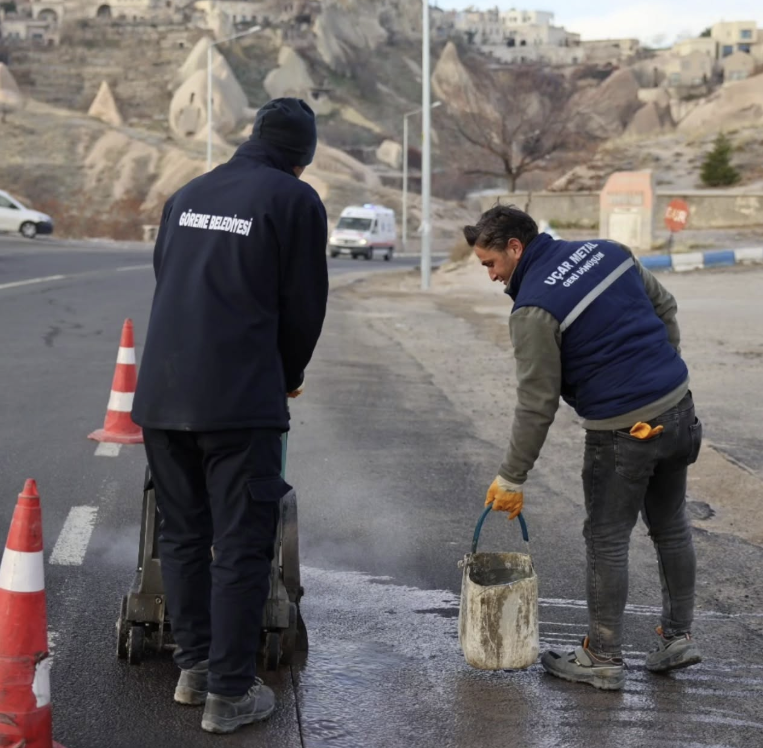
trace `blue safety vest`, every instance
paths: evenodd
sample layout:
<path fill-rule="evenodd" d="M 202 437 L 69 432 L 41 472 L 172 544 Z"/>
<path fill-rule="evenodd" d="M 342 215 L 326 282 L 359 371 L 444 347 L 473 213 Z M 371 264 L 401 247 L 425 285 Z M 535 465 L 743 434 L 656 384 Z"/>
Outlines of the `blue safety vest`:
<path fill-rule="evenodd" d="M 666 328 L 652 306 L 633 257 L 617 243 L 605 240 L 574 242 L 556 240 L 542 233 L 527 246 L 506 291 L 515 302 L 512 314 L 524 307 L 539 307 L 550 313 L 560 323 L 562 343 L 563 398 L 585 419 L 598 420 L 619 416 L 655 402 L 680 386 L 688 377 L 688 368 L 669 341 Z"/>

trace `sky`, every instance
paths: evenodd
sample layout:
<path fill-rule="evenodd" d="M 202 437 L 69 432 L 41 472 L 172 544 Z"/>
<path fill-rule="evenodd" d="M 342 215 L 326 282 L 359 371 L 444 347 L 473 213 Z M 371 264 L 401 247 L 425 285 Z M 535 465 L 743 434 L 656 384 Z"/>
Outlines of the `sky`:
<path fill-rule="evenodd" d="M 639 38 L 643 43 L 670 44 L 679 36 L 697 36 L 707 27 L 720 20 L 756 20 L 759 28 L 763 26 L 763 0 L 728 0 L 720 4 L 717 0 L 644 0 L 626 3 L 607 0 L 542 0 L 538 2 L 521 2 L 517 0 L 437 0 L 437 5 L 444 9 L 463 9 L 471 4 L 483 9 L 497 7 L 503 10 L 514 8 L 555 12 L 556 24 L 564 26 L 568 31 L 580 33 L 584 39 L 617 38 Z"/>

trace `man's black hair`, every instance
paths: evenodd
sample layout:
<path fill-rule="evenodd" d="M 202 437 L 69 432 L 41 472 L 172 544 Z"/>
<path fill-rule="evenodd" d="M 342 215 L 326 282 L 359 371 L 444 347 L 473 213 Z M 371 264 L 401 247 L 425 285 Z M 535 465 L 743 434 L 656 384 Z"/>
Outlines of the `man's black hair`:
<path fill-rule="evenodd" d="M 482 248 L 501 251 L 505 250 L 510 239 L 515 238 L 525 247 L 538 235 L 538 226 L 530 216 L 513 205 L 497 205 L 483 213 L 476 225 L 464 227 L 463 232 L 466 240 L 470 247 L 478 246 Z"/>

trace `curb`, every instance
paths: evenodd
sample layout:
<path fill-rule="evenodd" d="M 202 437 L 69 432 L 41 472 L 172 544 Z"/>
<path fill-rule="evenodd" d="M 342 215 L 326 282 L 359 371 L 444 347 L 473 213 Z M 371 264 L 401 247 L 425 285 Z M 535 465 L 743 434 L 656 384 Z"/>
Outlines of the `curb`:
<path fill-rule="evenodd" d="M 644 256 L 638 258 L 643 267 L 651 271 L 666 271 L 683 272 L 707 268 L 728 266 L 745 263 L 763 263 L 763 247 L 755 247 L 730 250 L 716 250 L 712 251 Z"/>

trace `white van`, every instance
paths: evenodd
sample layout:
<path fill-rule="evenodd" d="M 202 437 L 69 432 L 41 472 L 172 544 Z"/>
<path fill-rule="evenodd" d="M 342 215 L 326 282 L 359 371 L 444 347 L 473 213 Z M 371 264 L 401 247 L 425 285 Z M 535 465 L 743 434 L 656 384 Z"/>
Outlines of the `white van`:
<path fill-rule="evenodd" d="M 336 257 L 343 253 L 351 255 L 353 259 L 363 256 L 367 260 L 373 259 L 374 252 L 383 252 L 385 261 L 391 261 L 396 245 L 396 224 L 394 211 L 381 206 L 367 204 L 360 207 L 356 206 L 347 207 L 342 212 L 339 220 L 329 239 L 329 250 L 331 257 Z"/>
<path fill-rule="evenodd" d="M 53 230 L 53 222 L 50 216 L 28 208 L 8 193 L 0 190 L 0 232 L 20 232 L 25 238 L 32 239 L 39 234 L 51 234 Z"/>

